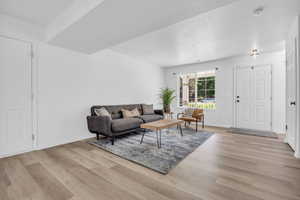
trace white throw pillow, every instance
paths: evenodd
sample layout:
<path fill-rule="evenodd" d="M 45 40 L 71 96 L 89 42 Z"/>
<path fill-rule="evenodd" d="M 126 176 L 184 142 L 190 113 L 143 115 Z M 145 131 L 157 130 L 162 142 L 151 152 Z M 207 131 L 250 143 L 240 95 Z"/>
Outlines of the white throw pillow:
<path fill-rule="evenodd" d="M 186 108 L 184 112 L 184 115 L 187 116 L 191 117 L 192 116 L 195 109 L 193 108 Z"/>
<path fill-rule="evenodd" d="M 109 116 L 110 118 L 110 120 L 111 118 L 112 120 L 111 115 L 104 107 L 99 108 L 101 109 L 95 109 L 94 111 L 97 116 Z"/>

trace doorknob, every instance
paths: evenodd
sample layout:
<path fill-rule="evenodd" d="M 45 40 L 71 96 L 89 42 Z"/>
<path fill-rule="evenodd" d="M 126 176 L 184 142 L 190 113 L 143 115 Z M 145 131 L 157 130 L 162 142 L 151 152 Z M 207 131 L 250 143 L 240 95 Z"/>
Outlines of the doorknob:
<path fill-rule="evenodd" d="M 290 101 L 290 105 L 294 105 L 295 107 L 296 103 L 295 101 L 291 102 Z"/>
<path fill-rule="evenodd" d="M 239 101 L 241 100 L 236 100 L 237 103 L 241 102 Z"/>

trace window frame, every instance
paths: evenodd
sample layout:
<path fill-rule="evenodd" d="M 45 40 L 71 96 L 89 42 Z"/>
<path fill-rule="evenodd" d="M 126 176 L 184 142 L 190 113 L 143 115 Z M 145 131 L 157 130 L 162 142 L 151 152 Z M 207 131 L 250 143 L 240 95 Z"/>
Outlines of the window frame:
<path fill-rule="evenodd" d="M 215 99 L 210 101 L 215 101 L 216 97 L 215 96 L 215 74 L 214 76 L 200 77 L 195 78 L 197 79 L 196 87 L 197 93 L 196 91 L 197 97 L 196 96 L 197 101 L 195 102 L 200 103 L 202 103 L 200 99 L 199 101 L 199 95 L 198 97 L 199 89 L 198 85 L 199 79 L 203 78 L 205 80 L 202 82 L 206 82 L 203 84 L 205 84 L 204 89 L 200 89 L 201 92 L 201 90 L 205 92 L 205 96 L 204 100 L 207 100 L 209 98 L 207 94 L 207 91 L 214 91 L 214 98 L 212 99 Z M 213 77 L 214 85 L 213 89 L 209 89 L 207 86 L 207 82 L 209 81 L 208 79 L 210 78 Z"/>
<path fill-rule="evenodd" d="M 178 98 L 179 96 L 177 103 L 178 101 L 178 107 L 189 107 L 188 105 L 184 105 L 183 95 L 184 91 L 184 84 L 189 84 L 190 79 L 195 79 L 195 87 L 194 85 L 195 91 L 194 93 L 195 97 L 195 101 L 190 101 L 190 88 L 188 85 L 186 93 L 188 94 L 187 101 L 188 104 L 194 104 L 192 103 L 199 104 L 205 104 L 205 102 L 198 99 L 198 81 L 200 78 L 204 78 L 213 77 L 214 79 L 214 89 L 208 89 L 207 86 L 207 80 L 205 80 L 205 97 L 206 95 L 205 101 L 206 99 L 208 103 L 210 102 L 214 104 L 216 104 L 216 70 L 206 70 L 208 71 L 203 71 L 195 73 L 187 74 L 182 74 L 178 76 L 178 94 L 179 92 Z M 212 100 L 208 100 L 207 93 L 208 90 L 213 90 L 214 92 L 214 99 Z M 183 78 L 185 76 L 190 76 L 196 76 L 193 78 L 189 78 L 188 83 L 184 83 Z"/>

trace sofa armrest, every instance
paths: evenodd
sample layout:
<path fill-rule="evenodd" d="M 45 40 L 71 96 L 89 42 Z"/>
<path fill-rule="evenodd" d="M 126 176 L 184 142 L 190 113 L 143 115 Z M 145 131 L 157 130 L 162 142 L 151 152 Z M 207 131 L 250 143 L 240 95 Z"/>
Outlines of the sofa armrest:
<path fill-rule="evenodd" d="M 158 109 L 160 110 L 154 110 L 154 113 L 160 115 L 164 116 L 164 113 L 162 109 Z"/>
<path fill-rule="evenodd" d="M 110 117 L 108 116 L 87 116 L 87 122 L 89 131 L 93 133 L 97 133 L 107 135 L 109 136 L 112 135 L 111 130 L 111 121 L 112 121 Z"/>

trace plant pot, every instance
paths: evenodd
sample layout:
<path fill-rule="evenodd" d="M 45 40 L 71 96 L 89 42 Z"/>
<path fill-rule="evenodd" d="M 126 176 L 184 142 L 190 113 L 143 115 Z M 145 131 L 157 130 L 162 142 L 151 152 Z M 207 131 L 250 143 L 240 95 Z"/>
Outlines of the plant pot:
<path fill-rule="evenodd" d="M 166 113 L 170 113 L 171 111 L 170 105 L 164 105 L 164 112 Z"/>

